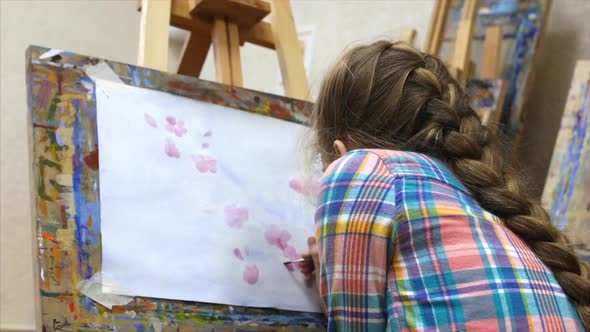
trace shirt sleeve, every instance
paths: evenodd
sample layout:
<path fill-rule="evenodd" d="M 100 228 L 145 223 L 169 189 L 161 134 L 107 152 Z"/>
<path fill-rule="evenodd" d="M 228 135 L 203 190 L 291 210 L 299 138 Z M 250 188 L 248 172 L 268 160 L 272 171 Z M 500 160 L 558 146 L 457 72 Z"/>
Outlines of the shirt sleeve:
<path fill-rule="evenodd" d="M 328 315 L 328 331 L 384 331 L 387 323 L 386 292 L 387 269 L 390 258 L 392 224 L 395 214 L 395 192 L 393 186 L 394 177 L 379 156 L 372 152 L 364 150 L 358 150 L 349 153 L 331 165 L 326 172 L 321 185 L 319 206 L 315 216 L 320 262 L 320 278 L 318 287 Z"/>

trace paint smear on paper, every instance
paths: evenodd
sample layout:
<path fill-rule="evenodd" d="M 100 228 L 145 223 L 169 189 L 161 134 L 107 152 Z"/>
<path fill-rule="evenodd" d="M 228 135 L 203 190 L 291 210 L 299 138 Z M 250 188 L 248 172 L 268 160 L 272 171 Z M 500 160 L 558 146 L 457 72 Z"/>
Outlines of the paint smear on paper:
<path fill-rule="evenodd" d="M 265 237 L 268 243 L 277 247 L 282 250 L 285 250 L 288 246 L 288 242 L 291 238 L 291 234 L 285 230 L 281 230 L 278 226 L 274 225 L 270 225 L 267 229 L 265 233 Z"/>
<path fill-rule="evenodd" d="M 165 152 L 169 157 L 174 158 L 180 158 L 180 153 L 177 147 L 174 142 L 170 139 L 168 137 L 167 141 L 166 139 Z"/>
<path fill-rule="evenodd" d="M 296 179 L 291 179 L 289 182 L 289 184 L 290 188 L 299 193 L 303 193 L 303 187 L 300 181 Z"/>
<path fill-rule="evenodd" d="M 256 265 L 250 265 L 245 267 L 245 269 L 243 273 L 243 280 L 247 283 L 251 285 L 253 285 L 257 283 L 259 276 L 259 271 Z"/>
<path fill-rule="evenodd" d="M 156 120 L 150 115 L 146 113 L 144 114 L 144 118 L 147 124 L 154 128 L 157 128 L 158 126 Z"/>
<path fill-rule="evenodd" d="M 210 137 L 212 136 L 212 132 L 211 131 L 207 131 L 202 135 L 205 137 Z"/>
<path fill-rule="evenodd" d="M 235 257 L 239 259 L 240 260 L 244 260 L 244 258 L 240 249 L 238 248 L 234 248 L 233 252 Z"/>
<path fill-rule="evenodd" d="M 174 133 L 176 136 L 181 137 L 185 134 L 186 134 L 187 130 L 184 125 L 184 121 L 182 120 L 178 120 L 171 116 L 167 116 L 169 117 L 166 117 L 167 124 L 166 125 L 166 129 L 170 132 Z"/>
<path fill-rule="evenodd" d="M 291 246 L 287 246 L 283 251 L 283 253 L 292 261 L 300 259 L 303 257 L 301 255 L 297 253 L 295 248 Z"/>
<path fill-rule="evenodd" d="M 240 228 L 243 224 L 249 217 L 249 213 L 247 208 L 240 207 L 233 205 L 224 207 L 225 220 L 228 225 L 233 228 Z"/>
<path fill-rule="evenodd" d="M 215 173 L 217 172 L 217 161 L 215 158 L 207 156 L 199 155 L 193 155 L 191 156 L 195 164 L 196 169 L 200 172 L 203 173 L 208 173 L 206 172 Z"/>
<path fill-rule="evenodd" d="M 205 149 L 209 148 L 209 143 L 204 143 L 201 145 L 203 149 Z"/>

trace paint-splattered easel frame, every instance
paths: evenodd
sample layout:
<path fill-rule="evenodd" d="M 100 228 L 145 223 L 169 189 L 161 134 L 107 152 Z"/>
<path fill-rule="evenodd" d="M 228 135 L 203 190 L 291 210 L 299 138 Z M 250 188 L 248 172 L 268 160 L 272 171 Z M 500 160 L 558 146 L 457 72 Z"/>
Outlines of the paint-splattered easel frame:
<path fill-rule="evenodd" d="M 96 96 L 86 87 L 95 85 L 86 75 L 83 66 L 106 62 L 122 81 L 129 85 L 162 91 L 198 100 L 262 114 L 299 123 L 305 122 L 309 114 L 311 103 L 228 86 L 191 77 L 172 74 L 65 52 L 40 59 L 49 49 L 32 45 L 27 52 L 27 75 L 32 173 L 32 193 L 35 245 L 34 251 L 37 277 L 38 327 L 44 331 L 261 331 L 278 330 L 282 331 L 325 330 L 325 321 L 321 315 L 266 309 L 259 309 L 138 297 L 130 304 L 107 309 L 76 290 L 76 284 L 101 270 L 101 241 L 99 207 L 98 150 L 96 120 Z"/>

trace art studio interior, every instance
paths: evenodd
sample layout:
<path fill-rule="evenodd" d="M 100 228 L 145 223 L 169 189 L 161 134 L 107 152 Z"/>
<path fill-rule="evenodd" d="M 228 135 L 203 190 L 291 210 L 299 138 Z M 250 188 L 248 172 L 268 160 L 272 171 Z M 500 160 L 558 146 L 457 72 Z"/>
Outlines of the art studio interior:
<path fill-rule="evenodd" d="M 0 216 L 0 332 L 63 331 L 173 332 L 178 331 L 590 331 L 590 26 L 590 0 L 0 0 Z"/>

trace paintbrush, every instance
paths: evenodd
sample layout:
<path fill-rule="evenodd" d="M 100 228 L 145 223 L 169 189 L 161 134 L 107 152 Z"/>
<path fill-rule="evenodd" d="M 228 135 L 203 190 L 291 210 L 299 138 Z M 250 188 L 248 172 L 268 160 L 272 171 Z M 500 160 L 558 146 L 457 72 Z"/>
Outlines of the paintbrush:
<path fill-rule="evenodd" d="M 312 261 L 314 260 L 310 257 L 306 258 L 302 258 L 297 260 L 291 261 L 286 261 L 282 263 L 285 265 L 285 266 L 296 263 L 299 263 Z"/>

